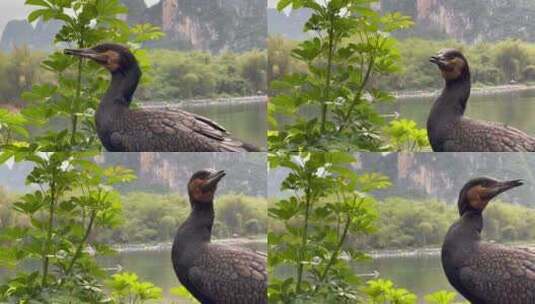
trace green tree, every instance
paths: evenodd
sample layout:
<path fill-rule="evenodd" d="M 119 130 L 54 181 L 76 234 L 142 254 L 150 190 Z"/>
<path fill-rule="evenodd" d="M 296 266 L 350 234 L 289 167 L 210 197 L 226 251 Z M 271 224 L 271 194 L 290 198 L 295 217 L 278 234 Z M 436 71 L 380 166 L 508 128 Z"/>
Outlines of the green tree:
<path fill-rule="evenodd" d="M 242 59 L 241 69 L 243 78 L 249 81 L 253 86 L 252 90 L 253 90 L 252 94 L 256 94 L 258 92 L 265 92 L 266 88 L 267 74 L 266 75 L 267 62 L 266 58 L 265 53 L 261 51 L 256 50 L 248 53 L 243 56 Z"/>
<path fill-rule="evenodd" d="M 272 168 L 282 167 L 291 171 L 282 184 L 282 189 L 294 193 L 289 198 L 278 201 L 268 212 L 273 221 L 281 222 L 286 230 L 282 232 L 270 232 L 268 236 L 269 250 L 268 263 L 271 275 L 268 295 L 271 303 L 302 303 L 306 301 L 328 303 L 354 303 L 359 296 L 358 285 L 359 279 L 350 267 L 350 262 L 364 259 L 364 254 L 352 246 L 345 246 L 350 235 L 365 234 L 372 232 L 377 215 L 374 206 L 374 199 L 366 193 L 389 186 L 388 179 L 377 174 L 358 174 L 349 168 L 355 161 L 352 155 L 340 153 L 306 153 L 291 155 L 281 153 L 270 155 L 270 164 Z M 273 271 L 278 267 L 290 267 L 293 274 L 288 278 L 278 278 Z"/>
<path fill-rule="evenodd" d="M 302 42 L 292 52 L 292 56 L 307 65 L 307 74 L 292 74 L 270 85 L 278 94 L 269 103 L 269 112 L 272 129 L 269 134 L 270 151 L 288 151 L 368 150 L 375 151 L 385 149 L 385 140 L 381 139 L 385 119 L 375 110 L 375 104 L 394 99 L 387 93 L 376 88 L 371 81 L 376 75 L 393 73 L 398 70 L 399 55 L 395 48 L 395 40 L 388 34 L 394 31 L 409 27 L 412 23 L 409 18 L 402 16 L 398 13 L 382 15 L 370 7 L 370 3 L 376 1 L 360 0 L 347 0 L 319 2 L 311 0 L 283 0 L 278 2 L 278 9 L 283 10 L 290 6 L 294 9 L 308 8 L 312 13 L 303 31 L 315 33 L 314 37 Z"/>
<path fill-rule="evenodd" d="M 135 176 L 128 170 L 116 167 L 104 169 L 87 160 L 88 154 L 60 152 L 56 153 L 4 152 L 1 158 L 5 160 L 12 157 L 17 161 L 31 162 L 34 166 L 27 178 L 27 183 L 38 186 L 39 190 L 23 195 L 12 207 L 19 216 L 27 217 L 29 225 L 23 227 L 13 226 L 5 228 L 1 231 L 0 243 L 4 257 L 10 257 L 10 264 L 24 264 L 31 260 L 38 260 L 41 267 L 30 272 L 20 271 L 4 285 L 0 286 L 0 299 L 23 303 L 27 301 L 57 302 L 70 301 L 93 303 L 100 301 L 105 297 L 99 282 L 102 272 L 91 255 L 85 250 L 90 246 L 100 254 L 110 253 L 110 248 L 88 239 L 96 228 L 114 228 L 120 223 L 121 208 L 119 192 L 109 189 L 111 185 L 132 180 Z"/>
<path fill-rule="evenodd" d="M 58 132 L 50 132 L 32 140 L 32 144 L 45 151 L 88 150 L 100 150 L 101 146 L 96 137 L 93 114 L 98 104 L 99 98 L 105 89 L 107 81 L 104 76 L 104 71 L 95 63 L 87 63 L 80 58 L 71 58 L 58 51 L 51 54 L 41 64 L 42 68 L 54 75 L 53 81 L 38 85 L 31 84 L 32 74 L 16 80 L 23 90 L 32 86 L 31 90 L 21 95 L 30 104 L 22 112 L 29 124 L 42 125 L 49 122 L 53 118 L 67 118 L 70 122 L 69 128 Z M 79 48 L 91 47 L 103 41 L 111 41 L 130 44 L 136 49 L 143 41 L 160 38 L 162 34 L 157 28 L 147 24 L 143 24 L 130 29 L 126 23 L 118 17 L 122 14 L 127 13 L 127 9 L 117 0 L 101 0 L 95 1 L 75 0 L 71 1 L 55 0 L 26 0 L 26 5 L 38 7 L 27 16 L 30 23 L 41 18 L 43 21 L 56 20 L 63 22 L 63 26 L 56 35 L 54 42 L 68 45 Z M 27 74 L 34 70 L 22 60 L 16 69 Z M 143 67 L 148 65 L 139 49 L 136 53 Z"/>
<path fill-rule="evenodd" d="M 495 51 L 495 56 L 496 64 L 503 72 L 508 82 L 513 80 L 518 81 L 522 79 L 522 67 L 525 67 L 529 61 L 527 52 L 523 46 L 514 40 L 508 40 L 497 44 Z"/>
<path fill-rule="evenodd" d="M 29 90 L 37 80 L 37 69 L 39 65 L 39 57 L 30 55 L 30 50 L 26 45 L 21 47 L 15 47 L 11 55 L 11 61 L 5 70 L 6 76 L 6 84 L 10 87 L 9 94 L 6 98 L 10 100 L 17 100 L 23 92 Z"/>

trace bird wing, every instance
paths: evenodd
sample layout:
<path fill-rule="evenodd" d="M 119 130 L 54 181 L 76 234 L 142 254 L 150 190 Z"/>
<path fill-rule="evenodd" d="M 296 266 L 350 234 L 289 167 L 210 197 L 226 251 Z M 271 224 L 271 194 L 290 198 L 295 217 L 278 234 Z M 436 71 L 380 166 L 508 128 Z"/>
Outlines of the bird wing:
<path fill-rule="evenodd" d="M 528 152 L 535 151 L 535 138 L 513 127 L 498 123 L 474 120 L 466 118 L 463 118 L 459 124 L 455 129 L 454 135 L 451 139 L 446 141 L 444 145 L 447 151 L 488 152 Z"/>
<path fill-rule="evenodd" d="M 112 144 L 124 151 L 162 151 L 185 152 L 241 152 L 246 151 L 242 142 L 232 139 L 229 134 L 224 128 L 213 121 L 207 118 L 178 109 L 166 110 L 166 111 L 146 109 L 136 109 L 129 112 L 111 135 Z"/>
<path fill-rule="evenodd" d="M 194 262 L 194 266 L 190 268 L 188 275 L 190 281 L 200 293 L 215 302 L 220 303 L 245 304 L 267 304 L 267 281 L 266 258 L 259 255 L 251 251 L 244 249 L 212 244 L 208 244 L 205 251 L 204 249 Z"/>
<path fill-rule="evenodd" d="M 479 253 L 467 262 L 464 267 L 460 267 L 460 280 L 465 289 L 473 298 L 478 299 L 484 303 L 511 303 L 522 304 L 535 303 L 535 253 L 529 249 L 508 247 L 499 245 L 482 243 L 480 244 Z"/>

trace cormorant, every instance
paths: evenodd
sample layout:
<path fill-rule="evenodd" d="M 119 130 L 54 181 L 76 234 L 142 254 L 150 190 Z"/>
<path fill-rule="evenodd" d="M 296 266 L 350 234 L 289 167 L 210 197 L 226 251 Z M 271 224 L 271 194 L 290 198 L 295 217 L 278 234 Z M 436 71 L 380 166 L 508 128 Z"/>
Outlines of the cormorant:
<path fill-rule="evenodd" d="M 178 109 L 155 110 L 147 109 L 128 109 L 142 73 L 135 57 L 126 47 L 116 44 L 102 44 L 92 48 L 84 49 L 66 49 L 63 53 L 93 60 L 110 71 L 112 76 L 111 83 L 106 93 L 102 98 L 95 117 L 97 132 L 103 145 L 108 151 L 121 152 L 234 152 L 259 151 L 258 149 L 250 145 L 231 138 L 226 130 L 215 122 L 207 118 Z"/>
<path fill-rule="evenodd" d="M 197 299 L 204 304 L 217 304 L 221 303 L 236 304 L 267 304 L 267 281 L 266 256 L 246 249 L 214 244 L 210 243 L 214 216 L 213 200 L 218 182 L 225 176 L 224 171 L 202 170 L 194 173 L 188 184 L 188 190 L 192 211 L 187 219 L 178 230 L 173 243 L 172 252 L 172 261 L 175 272 L 179 280 L 190 292 Z"/>
<path fill-rule="evenodd" d="M 467 60 L 460 51 L 452 49 L 441 50 L 437 56 L 431 57 L 430 61 L 438 66 L 445 81 L 445 86 L 442 93 L 434 103 L 427 121 L 428 137 L 434 152 L 523 152 L 535 151 L 535 138 L 513 127 L 498 123 L 474 120 L 463 116 L 465 111 L 467 102 L 470 96 L 471 88 L 471 79 L 469 66 Z"/>
<path fill-rule="evenodd" d="M 445 238 L 442 248 L 442 265 L 450 284 L 469 301 L 474 304 L 535 304 L 535 252 L 525 249 L 505 246 L 481 241 L 481 232 L 483 228 L 483 221 L 482 214 L 489 201 L 499 194 L 523 184 L 521 180 L 499 181 L 490 178 L 483 177 L 474 179 L 466 183 L 460 192 L 458 203 L 460 219 L 451 226 Z"/>

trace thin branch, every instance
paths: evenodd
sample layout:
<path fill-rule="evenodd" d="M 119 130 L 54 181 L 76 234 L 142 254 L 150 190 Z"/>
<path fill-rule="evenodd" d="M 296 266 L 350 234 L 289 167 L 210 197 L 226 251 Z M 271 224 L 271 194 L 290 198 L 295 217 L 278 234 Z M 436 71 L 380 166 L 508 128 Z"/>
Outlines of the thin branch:
<path fill-rule="evenodd" d="M 83 249 L 88 239 L 93 227 L 94 222 L 96 218 L 97 212 L 96 210 L 93 210 L 91 214 L 89 223 L 85 231 L 83 239 L 81 240 L 73 257 L 67 269 L 66 268 L 65 276 L 69 276 L 74 266 L 76 261 L 79 259 Z"/>
<path fill-rule="evenodd" d="M 308 237 L 309 219 L 310 212 L 312 201 L 310 183 L 311 185 L 311 178 L 309 173 L 307 176 L 307 187 L 305 191 L 305 220 L 303 228 L 303 234 L 301 243 L 301 247 L 299 253 L 299 261 L 297 273 L 296 293 L 300 294 L 301 288 L 302 278 L 304 269 L 305 249 Z"/>
<path fill-rule="evenodd" d="M 50 250 L 52 239 L 53 228 L 55 209 L 55 205 L 57 197 L 56 194 L 55 169 L 52 172 L 52 180 L 50 186 L 50 194 L 51 198 L 50 199 L 49 214 L 47 231 L 47 235 L 45 243 L 45 249 L 43 253 L 43 270 L 42 285 L 43 287 L 47 285 L 47 280 L 49 265 L 49 257 L 48 257 Z"/>
<path fill-rule="evenodd" d="M 329 38 L 328 47 L 327 70 L 325 88 L 325 92 L 322 99 L 321 122 L 321 132 L 324 132 L 325 128 L 327 111 L 328 110 L 327 101 L 329 100 L 330 96 L 331 82 L 332 64 L 334 53 L 334 49 L 335 45 L 334 41 L 335 35 L 334 30 L 334 17 L 335 17 L 332 11 L 330 17 L 328 40 Z"/>

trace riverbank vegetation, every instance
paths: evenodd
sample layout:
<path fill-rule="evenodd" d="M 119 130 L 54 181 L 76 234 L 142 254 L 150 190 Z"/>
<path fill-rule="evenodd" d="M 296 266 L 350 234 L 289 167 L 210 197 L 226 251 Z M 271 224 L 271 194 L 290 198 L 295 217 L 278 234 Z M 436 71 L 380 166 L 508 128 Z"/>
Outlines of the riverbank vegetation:
<path fill-rule="evenodd" d="M 160 101 L 171 103 L 197 99 L 248 96 L 265 94 L 267 90 L 267 60 L 266 51 L 256 50 L 240 53 L 234 53 L 228 52 L 216 55 L 204 52 L 187 52 L 159 49 L 149 49 L 142 59 L 150 63 L 150 69 L 145 70 L 146 81 L 141 84 L 134 99 L 141 102 Z M 25 102 L 21 97 L 22 93 L 31 90 L 33 85 L 55 84 L 52 73 L 41 66 L 47 54 L 41 51 L 33 51 L 26 47 L 15 47 L 11 53 L 0 52 L 0 105 L 7 106 L 19 107 Z"/>
<path fill-rule="evenodd" d="M 535 44 L 518 40 L 507 40 L 493 43 L 483 42 L 473 45 L 467 45 L 451 40 L 429 40 L 418 38 L 407 38 L 397 41 L 395 45 L 399 53 L 399 72 L 388 74 L 373 75 L 370 84 L 389 91 L 429 91 L 442 88 L 443 82 L 435 65 L 429 63 L 429 58 L 442 49 L 449 48 L 456 48 L 462 50 L 469 62 L 474 86 L 495 86 L 516 83 L 533 83 L 535 79 Z M 270 84 L 293 73 L 307 74 L 308 68 L 292 55 L 292 50 L 297 47 L 298 42 L 278 36 L 268 38 L 268 51 L 270 55 L 270 62 L 268 73 Z M 270 90 L 273 95 L 277 93 L 276 87 L 271 86 Z"/>
<path fill-rule="evenodd" d="M 186 197 L 180 194 L 160 194 L 141 192 L 132 192 L 120 196 L 119 200 L 123 211 L 119 220 L 119 224 L 112 229 L 96 229 L 91 236 L 96 240 L 109 245 L 153 244 L 172 241 L 176 232 L 177 227 L 189 216 L 190 208 L 189 202 Z M 265 211 L 267 207 L 267 200 L 263 198 L 247 196 L 239 194 L 229 194 L 218 196 L 215 204 L 216 214 L 213 238 L 252 237 L 267 234 L 267 215 Z M 18 214 L 14 208 L 16 202 L 20 201 L 21 195 L 10 193 L 0 188 L 0 229 L 11 227 L 25 228 L 31 223 L 29 218 Z"/>
<path fill-rule="evenodd" d="M 381 250 L 392 250 L 397 249 L 404 250 L 431 247 L 441 247 L 444 236 L 452 223 L 458 219 L 458 213 L 456 205 L 434 200 L 410 200 L 402 198 L 391 197 L 375 203 L 375 208 L 378 214 L 376 222 L 376 229 L 373 234 L 356 236 L 348 239 L 348 246 L 362 249 L 366 251 Z M 535 243 L 535 232 L 533 228 L 535 224 L 535 210 L 530 208 L 499 201 L 493 201 L 485 211 L 485 228 L 482 235 L 484 239 L 501 243 Z M 273 222 L 270 226 L 269 231 L 285 231 L 285 227 Z"/>
<path fill-rule="evenodd" d="M 359 248 L 378 249 L 407 249 L 427 247 L 441 247 L 444 236 L 452 223 L 458 219 L 458 213 L 456 202 L 449 204 L 432 200 L 424 201 L 416 201 L 398 198 L 389 198 L 376 204 L 379 215 L 377 223 L 378 230 L 373 234 L 368 236 L 355 238 L 350 242 Z M 485 211 L 484 230 L 481 236 L 487 240 L 502 243 L 512 242 L 531 243 L 535 241 L 535 232 L 533 228 L 535 224 L 535 210 L 530 208 L 494 200 Z"/>

